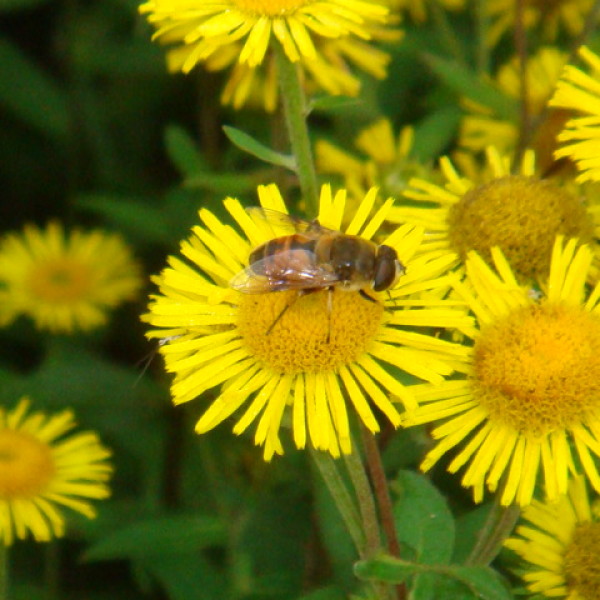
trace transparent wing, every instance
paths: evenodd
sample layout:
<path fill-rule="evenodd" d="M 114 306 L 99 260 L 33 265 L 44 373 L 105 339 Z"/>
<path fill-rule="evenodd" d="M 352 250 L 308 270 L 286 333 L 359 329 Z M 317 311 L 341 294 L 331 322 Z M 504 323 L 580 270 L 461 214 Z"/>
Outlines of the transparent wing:
<path fill-rule="evenodd" d="M 255 262 L 234 276 L 230 282 L 230 287 L 244 293 L 253 294 L 289 290 L 301 290 L 315 288 L 324 288 L 339 282 L 339 277 L 330 269 L 329 265 L 316 265 L 313 254 L 303 249 L 290 250 L 276 257 L 267 257 Z"/>
<path fill-rule="evenodd" d="M 320 225 L 317 220 L 311 221 L 274 210 L 254 206 L 246 208 L 246 212 L 253 218 L 265 221 L 283 234 L 300 233 L 317 235 L 320 233 L 334 231 Z"/>

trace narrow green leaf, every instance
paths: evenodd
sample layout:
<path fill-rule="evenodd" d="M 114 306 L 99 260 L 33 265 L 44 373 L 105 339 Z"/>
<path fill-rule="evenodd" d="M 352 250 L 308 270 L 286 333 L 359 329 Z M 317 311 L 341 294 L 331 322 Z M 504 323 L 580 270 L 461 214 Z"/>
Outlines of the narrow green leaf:
<path fill-rule="evenodd" d="M 357 577 L 364 580 L 372 580 L 395 584 L 404 583 L 411 575 L 422 572 L 427 569 L 421 565 L 392 557 L 388 555 L 383 555 L 374 559 L 366 560 L 357 562 L 354 567 L 354 572 Z"/>
<path fill-rule="evenodd" d="M 67 98 L 56 82 L 51 79 L 16 46 L 7 40 L 0 38 L 0 93 L 0 105 L 30 127 L 55 140 L 61 142 L 65 140 L 69 131 L 69 118 Z"/>
<path fill-rule="evenodd" d="M 414 146 L 411 155 L 423 162 L 430 161 L 439 156 L 449 145 L 456 134 L 461 117 L 462 119 L 463 112 L 456 106 L 448 106 L 431 113 L 415 127 Z"/>
<path fill-rule="evenodd" d="M 449 86 L 458 94 L 493 110 L 497 117 L 507 120 L 516 120 L 518 105 L 516 100 L 502 93 L 491 84 L 484 81 L 473 71 L 453 61 L 426 53 L 423 58 L 430 68 Z"/>
<path fill-rule="evenodd" d="M 189 177 L 196 176 L 203 171 L 208 170 L 208 166 L 200 153 L 194 140 L 183 128 L 175 125 L 171 125 L 166 128 L 165 135 L 165 144 L 168 156 L 183 177 Z"/>
<path fill-rule="evenodd" d="M 230 126 L 223 126 L 223 129 L 230 141 L 241 149 L 265 162 L 286 168 L 294 172 L 296 168 L 294 158 L 289 155 L 285 155 L 275 151 L 265 146 L 246 133 L 240 130 Z"/>
<path fill-rule="evenodd" d="M 224 544 L 225 538 L 225 528 L 220 520 L 213 517 L 191 516 L 177 516 L 144 521 L 128 526 L 109 535 L 91 547 L 84 555 L 85 560 L 90 561 L 110 560 L 122 558 L 134 558 L 138 559 L 178 553 L 193 552 L 205 547 Z"/>

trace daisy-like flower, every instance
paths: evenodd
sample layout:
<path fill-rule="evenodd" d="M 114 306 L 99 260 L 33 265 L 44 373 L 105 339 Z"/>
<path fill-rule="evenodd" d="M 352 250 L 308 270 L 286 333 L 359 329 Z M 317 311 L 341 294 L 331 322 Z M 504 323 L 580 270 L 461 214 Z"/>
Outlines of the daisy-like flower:
<path fill-rule="evenodd" d="M 415 179 L 410 182 L 412 188 L 405 192 L 404 196 L 424 203 L 425 207 L 398 206 L 391 209 L 388 219 L 395 223 L 411 223 L 424 227 L 429 233 L 429 239 L 432 248 L 455 251 L 463 261 L 469 251 L 475 250 L 488 260 L 491 255 L 491 248 L 498 245 L 521 281 L 548 276 L 551 252 L 556 235 L 563 234 L 568 237 L 576 237 L 583 243 L 591 242 L 596 228 L 596 213 L 587 210 L 582 200 L 571 191 L 550 180 L 541 179 L 535 175 L 535 158 L 532 152 L 526 152 L 518 175 L 511 175 L 510 163 L 491 147 L 487 153 L 487 168 L 480 180 L 476 183 L 462 176 L 447 157 L 441 158 L 440 166 L 447 183 L 442 187 L 425 180 Z"/>
<path fill-rule="evenodd" d="M 580 56 L 592 70 L 592 74 L 587 74 L 572 65 L 565 67 L 562 78 L 557 87 L 556 93 L 550 101 L 550 105 L 583 113 L 584 116 L 578 116 L 568 121 L 565 129 L 558 137 L 559 141 L 566 142 L 564 146 L 555 152 L 556 158 L 567 157 L 575 161 L 581 173 L 578 178 L 579 182 L 590 181 L 600 181 L 600 57 L 592 52 L 588 48 L 584 47 L 579 50 Z"/>
<path fill-rule="evenodd" d="M 576 476 L 569 483 L 568 494 L 551 503 L 544 503 L 534 500 L 531 505 L 524 508 L 522 518 L 526 523 L 517 528 L 516 535 L 505 542 L 506 546 L 516 552 L 526 563 L 520 571 L 529 591 L 533 594 L 540 593 L 547 597 L 569 600 L 593 600 L 600 597 L 600 526 L 596 503 L 591 504 L 584 477 Z"/>
<path fill-rule="evenodd" d="M 108 310 L 127 300 L 133 299 L 141 285 L 140 269 L 129 249 L 120 236 L 99 231 L 85 232 L 78 230 L 66 233 L 58 222 L 52 222 L 43 230 L 28 224 L 22 233 L 7 234 L 0 243 L 0 286 L 2 290 L 0 314 L 4 311 L 26 315 L 32 318 L 38 328 L 58 333 L 71 333 L 78 329 L 89 330 L 106 322 Z"/>
<path fill-rule="evenodd" d="M 272 111 L 273 95 L 277 93 L 273 85 L 273 65 L 269 51 L 272 43 L 280 43 L 288 59 L 300 65 L 308 86 L 315 85 L 333 94 L 358 94 L 359 82 L 348 70 L 353 66 L 381 78 L 389 61 L 388 55 L 369 44 L 374 40 L 398 39 L 400 32 L 387 27 L 394 20 L 384 3 L 373 0 L 271 0 L 221 0 L 215 3 L 204 0 L 149 0 L 139 8 L 157 30 L 153 37 L 173 47 L 168 54 L 168 66 L 171 71 L 190 72 L 198 63 L 204 63 L 211 71 L 234 67 L 222 99 L 238 108 L 246 101 L 257 81 L 263 80 L 270 86 L 264 90 L 265 107 Z M 256 69 L 266 65 L 266 69 L 257 74 Z"/>
<path fill-rule="evenodd" d="M 302 60 L 304 87 L 309 94 L 321 89 L 331 95 L 358 96 L 361 87 L 360 80 L 352 73 L 353 67 L 357 67 L 364 72 L 377 79 L 384 79 L 387 74 L 387 67 L 391 59 L 390 55 L 367 41 L 351 38 L 340 40 L 322 39 L 317 44 L 317 56 L 313 59 Z M 218 71 L 229 68 L 231 69 L 221 95 L 221 104 L 233 106 L 234 110 L 247 106 L 260 107 L 271 113 L 277 108 L 279 95 L 278 72 L 275 57 L 271 54 L 265 57 L 264 64 L 259 67 L 251 67 L 246 63 L 239 62 L 241 44 L 223 48 L 205 61 L 205 68 L 210 71 Z M 184 47 L 172 50 L 167 55 L 168 68 L 172 72 L 180 71 L 186 59 L 189 49 Z M 371 30 L 370 35 L 372 40 L 387 40 L 381 31 Z M 392 39 L 396 42 L 400 37 L 400 32 L 396 31 Z"/>
<path fill-rule="evenodd" d="M 455 293 L 469 304 L 476 317 L 478 326 L 464 333 L 474 340 L 470 353 L 467 379 L 445 381 L 436 385 L 418 385 L 411 388 L 420 406 L 403 420 L 406 426 L 445 420 L 431 432 L 437 443 L 422 462 L 422 470 L 428 470 L 446 453 L 459 447 L 447 469 L 453 473 L 468 464 L 461 484 L 474 488 L 475 501 L 481 501 L 485 484 L 493 492 L 500 486 L 501 504 L 529 505 L 537 481 L 542 478 L 550 501 L 567 492 L 568 474 L 577 459 L 594 488 L 600 491 L 600 477 L 593 456 L 600 453 L 600 284 L 587 296 L 585 285 L 593 255 L 588 246 L 577 246 L 575 239 L 566 243 L 558 236 L 552 252 L 549 278 L 541 284 L 543 297 L 519 286 L 508 263 L 498 248 L 491 250 L 497 274 L 474 252 L 466 261 L 467 281 L 454 284 Z"/>
<path fill-rule="evenodd" d="M 540 29 L 545 39 L 553 42 L 561 30 L 572 36 L 578 35 L 583 29 L 586 17 L 593 5 L 593 0 L 556 0 L 552 2 L 541 2 L 537 0 L 526 0 L 524 7 L 524 24 L 527 29 L 536 27 Z M 488 42 L 489 46 L 495 46 L 503 35 L 514 30 L 516 16 L 515 3 L 511 0 L 488 0 L 485 5 L 491 23 L 488 33 Z"/>
<path fill-rule="evenodd" d="M 355 148 L 366 156 L 366 161 L 324 140 L 316 141 L 315 150 L 318 171 L 323 173 L 340 175 L 344 181 L 344 185 L 353 199 L 360 201 L 371 187 L 378 186 L 385 195 L 398 196 L 407 188 L 409 180 L 416 175 L 424 176 L 426 170 L 417 161 L 410 158 L 410 154 L 413 144 L 414 132 L 411 127 L 405 127 L 396 135 L 389 119 L 382 118 L 360 131 L 354 142 Z"/>
<path fill-rule="evenodd" d="M 357 291 L 323 290 L 300 296 L 294 290 L 247 294 L 231 288 L 229 281 L 247 266 L 251 251 L 266 241 L 292 233 L 288 227 L 245 211 L 238 201 L 229 197 L 223 204 L 237 224 L 237 229 L 223 223 L 211 212 L 202 208 L 198 214 L 203 225 L 194 228 L 192 236 L 180 247 L 191 266 L 172 256 L 157 282 L 160 288 L 143 319 L 154 327 L 148 337 L 168 339 L 159 349 L 165 358 L 167 370 L 176 374 L 171 388 L 175 404 L 190 401 L 213 387 L 223 387 L 197 424 L 196 431 L 204 434 L 244 407 L 232 431 L 239 435 L 257 420 L 255 443 L 263 446 L 266 461 L 283 452 L 279 431 L 283 422 L 290 421 L 296 446 L 302 449 L 307 443 L 334 456 L 351 452 L 348 409 L 350 404 L 371 433 L 379 430 L 375 407 L 396 427 L 401 419 L 394 402 L 402 402 L 409 409 L 416 407 L 410 390 L 388 371 L 391 366 L 421 379 L 438 383 L 461 366 L 465 348 L 417 331 L 419 327 L 463 327 L 468 320 L 461 307 L 450 301 L 428 300 L 410 295 L 449 285 L 445 271 L 455 257 L 416 255 L 424 233 L 420 229 L 406 224 L 379 241 L 395 249 L 406 270 L 395 287 L 385 292 L 368 291 L 370 301 Z M 364 198 L 344 233 L 374 239 L 393 202 L 387 199 L 371 216 L 378 191 L 373 188 Z M 329 186 L 322 187 L 318 219 L 321 226 L 340 231 L 344 220 L 346 196 L 344 189 L 332 196 Z M 288 212 L 276 185 L 258 187 L 259 201 L 263 208 L 284 213 Z"/>
<path fill-rule="evenodd" d="M 467 101 L 465 103 L 471 113 L 462 118 L 459 136 L 459 146 L 473 152 L 479 152 L 492 145 L 504 154 L 514 150 L 519 136 L 518 112 L 515 105 L 514 118 L 510 120 L 502 118 L 487 107 Z M 544 46 L 528 59 L 526 67 L 528 113 L 532 119 L 536 119 L 546 107 L 548 101 L 553 93 L 567 59 L 568 55 L 553 46 Z M 544 166 L 552 164 L 552 152 L 555 146 L 555 137 L 563 126 L 566 119 L 566 111 L 554 110 L 548 112 L 544 121 L 537 127 L 535 137 L 531 142 L 531 146 L 536 152 L 538 163 Z M 521 96 L 520 67 L 518 57 L 514 57 L 500 68 L 494 78 L 494 84 L 500 94 L 518 101 Z"/>
<path fill-rule="evenodd" d="M 96 514 L 90 500 L 106 499 L 110 494 L 106 483 L 113 470 L 107 459 L 112 454 L 101 445 L 97 435 L 92 432 L 71 433 L 75 423 L 73 415 L 69 410 L 50 416 L 37 412 L 30 412 L 28 399 L 22 399 L 13 410 L 0 409 L 0 542 L 8 546 L 16 539 L 24 539 L 30 533 L 36 541 L 43 542 L 65 535 L 65 519 L 61 509 L 68 508 L 92 519 Z"/>

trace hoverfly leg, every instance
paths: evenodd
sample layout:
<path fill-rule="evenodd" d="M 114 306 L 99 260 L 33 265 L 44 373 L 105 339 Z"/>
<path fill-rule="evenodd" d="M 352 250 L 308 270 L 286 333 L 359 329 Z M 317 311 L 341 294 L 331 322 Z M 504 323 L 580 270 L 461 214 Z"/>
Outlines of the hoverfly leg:
<path fill-rule="evenodd" d="M 397 304 L 394 297 L 391 294 L 390 290 L 388 289 L 387 291 L 388 299 L 395 305 L 393 306 L 397 308 Z"/>
<path fill-rule="evenodd" d="M 277 324 L 285 314 L 289 308 L 293 306 L 300 296 L 305 295 L 313 290 L 300 290 L 293 299 L 292 301 L 286 304 L 266 331 L 266 335 L 269 335 Z"/>
<path fill-rule="evenodd" d="M 366 300 L 377 304 L 378 302 L 377 300 L 368 294 L 366 293 L 364 289 L 360 289 L 359 292 L 360 296 Z"/>

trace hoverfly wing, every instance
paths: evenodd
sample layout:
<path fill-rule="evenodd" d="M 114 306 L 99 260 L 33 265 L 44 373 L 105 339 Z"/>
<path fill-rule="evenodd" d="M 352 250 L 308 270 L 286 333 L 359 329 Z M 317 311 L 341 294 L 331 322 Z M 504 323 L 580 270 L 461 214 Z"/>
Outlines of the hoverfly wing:
<path fill-rule="evenodd" d="M 244 293 L 255 294 L 288 290 L 302 290 L 316 288 L 324 288 L 339 282 L 339 277 L 326 265 L 319 266 L 315 264 L 313 252 L 302 249 L 288 250 L 284 256 L 279 256 L 276 261 L 271 257 L 266 257 L 255 262 L 234 276 L 230 282 L 230 287 Z"/>
<path fill-rule="evenodd" d="M 312 221 L 271 209 L 253 206 L 246 208 L 246 212 L 253 218 L 265 221 L 277 231 L 279 236 L 292 233 L 317 234 L 316 233 L 330 230 L 320 225 L 316 219 Z"/>

